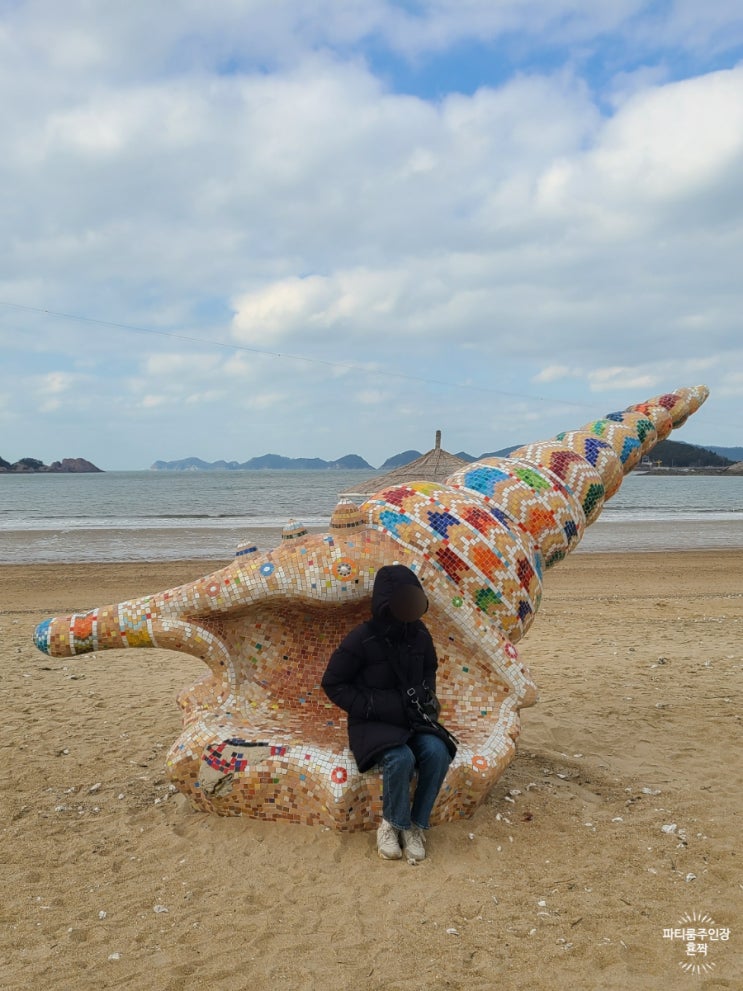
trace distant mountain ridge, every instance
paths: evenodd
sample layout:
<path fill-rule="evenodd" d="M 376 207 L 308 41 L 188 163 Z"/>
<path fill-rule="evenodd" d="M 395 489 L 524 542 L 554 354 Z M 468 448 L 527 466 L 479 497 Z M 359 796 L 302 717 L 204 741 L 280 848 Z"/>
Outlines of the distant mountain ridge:
<path fill-rule="evenodd" d="M 710 445 L 706 449 L 734 462 L 738 462 L 743 461 L 743 447 L 723 447 Z"/>
<path fill-rule="evenodd" d="M 350 454 L 331 462 L 318 458 L 290 458 L 274 454 L 267 454 L 244 462 L 218 460 L 214 462 L 207 462 L 195 457 L 171 461 L 158 460 L 151 465 L 151 470 L 168 471 L 182 471 L 292 469 L 296 470 L 359 469 L 371 471 L 376 470 L 359 455 Z M 706 448 L 681 442 L 667 440 L 658 443 L 651 451 L 650 459 L 666 467 L 713 468 L 723 469 L 736 461 L 743 461 L 743 448 Z M 378 470 L 389 471 L 407 465 L 423 455 L 418 450 L 407 450 L 387 459 Z M 495 457 L 508 458 L 520 445 L 513 445 L 502 449 L 473 456 L 466 452 L 460 452 L 455 456 L 462 460 L 472 462 Z"/>
<path fill-rule="evenodd" d="M 407 450 L 389 458 L 380 466 L 380 470 L 392 470 L 396 468 L 405 466 L 418 458 L 422 457 L 422 452 L 415 450 Z"/>
<path fill-rule="evenodd" d="M 150 466 L 150 470 L 163 471 L 255 470 L 269 469 L 274 470 L 322 470 L 333 469 L 373 471 L 377 470 L 359 455 L 350 454 L 331 462 L 318 458 L 291 458 L 274 454 L 267 454 L 262 456 L 254 457 L 245 462 L 218 460 L 210 463 L 195 456 L 171 461 L 157 460 Z M 421 452 L 414 450 L 407 450 L 389 458 L 381 465 L 379 470 L 391 470 L 397 467 L 401 467 L 421 457 Z M 483 454 L 477 457 L 462 451 L 455 456 L 465 461 L 472 462 L 486 457 L 505 456 L 517 448 L 514 446 L 500 451 Z"/>
<path fill-rule="evenodd" d="M 656 444 L 647 457 L 654 463 L 659 462 L 664 467 L 693 468 L 702 468 L 707 467 L 724 468 L 734 463 L 731 459 L 715 452 L 710 448 L 705 448 L 683 442 L 668 440 L 663 440 Z"/>
<path fill-rule="evenodd" d="M 245 462 L 219 460 L 215 462 L 207 462 L 195 457 L 171 461 L 157 460 L 152 465 L 150 470 L 167 471 L 249 470 L 280 469 L 296 470 L 361 469 L 374 471 L 373 467 L 358 455 L 350 454 L 333 461 L 328 461 L 318 458 L 290 458 L 274 454 L 267 454 L 262 456 L 252 458 Z"/>
<path fill-rule="evenodd" d="M 707 448 L 676 441 L 665 440 L 658 443 L 651 451 L 649 457 L 652 462 L 658 461 L 664 466 L 699 468 L 706 467 L 724 468 L 738 461 L 743 461 L 743 448 Z M 513 445 L 496 451 L 483 453 L 476 457 L 464 452 L 460 452 L 455 455 L 462 460 L 472 462 L 483 460 L 489 458 L 507 458 L 522 445 Z M 380 468 L 390 470 L 408 464 L 422 455 L 417 451 L 406 451 L 387 460 Z M 740 452 L 741 457 L 736 456 Z"/>
<path fill-rule="evenodd" d="M 381 466 L 379 470 L 392 470 L 399 467 L 403 467 L 422 456 L 422 452 L 415 450 L 409 450 L 388 458 Z M 488 452 L 475 456 L 463 451 L 458 452 L 454 455 L 461 460 L 472 463 L 479 460 L 492 457 L 506 457 L 520 445 L 514 445 L 495 452 Z"/>

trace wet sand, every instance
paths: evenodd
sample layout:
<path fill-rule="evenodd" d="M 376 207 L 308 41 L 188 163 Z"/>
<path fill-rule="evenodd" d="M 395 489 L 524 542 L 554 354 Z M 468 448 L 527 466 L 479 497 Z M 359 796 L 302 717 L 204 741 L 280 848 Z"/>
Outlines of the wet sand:
<path fill-rule="evenodd" d="M 230 528 L 155 528 L 135 530 L 110 528 L 58 531 L 3 531 L 0 535 L 0 565 L 17 563 L 44 562 L 64 566 L 70 562 L 165 561 L 187 558 L 202 561 L 203 568 L 209 560 L 220 560 L 226 563 L 232 559 L 239 544 L 253 544 L 261 551 L 268 551 L 281 543 L 281 527 Z M 722 519 L 673 522 L 600 519 L 587 529 L 574 554 L 614 552 L 654 552 L 675 550 L 679 545 L 679 526 L 683 527 L 685 545 L 688 550 L 737 549 L 743 552 L 743 516 Z M 327 533 L 327 526 L 307 526 L 308 533 Z"/>
<path fill-rule="evenodd" d="M 519 649 L 542 691 L 539 705 L 523 711 L 518 757 L 473 819 L 437 827 L 430 834 L 428 859 L 417 867 L 377 859 L 372 834 L 341 835 L 323 829 L 203 816 L 170 791 L 163 755 L 181 730 L 175 695 L 205 671 L 192 657 L 161 650 L 113 651 L 63 661 L 37 653 L 30 637 L 40 619 L 179 585 L 211 570 L 209 561 L 109 564 L 1 565 L 0 569 L 0 683 L 3 711 L 0 739 L 5 762 L 0 807 L 3 919 L 0 935 L 0 990 L 46 987 L 66 991 L 121 987 L 185 991 L 194 987 L 384 991 L 526 989 L 544 991 L 743 987 L 743 881 L 739 838 L 742 807 L 743 554 L 738 550 L 655 553 L 577 553 L 546 576 L 543 608 Z M 665 935 L 694 913 L 712 916 L 706 928 L 729 929 L 729 940 L 704 938 L 707 952 L 687 955 L 685 942 Z"/>

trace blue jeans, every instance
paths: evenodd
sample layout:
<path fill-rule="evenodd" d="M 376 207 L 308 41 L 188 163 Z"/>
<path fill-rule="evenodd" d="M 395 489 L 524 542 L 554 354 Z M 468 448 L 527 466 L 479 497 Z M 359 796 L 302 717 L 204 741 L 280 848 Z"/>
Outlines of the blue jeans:
<path fill-rule="evenodd" d="M 448 749 L 441 739 L 430 733 L 414 733 L 407 743 L 387 750 L 380 760 L 383 772 L 383 817 L 397 829 L 410 829 L 412 824 L 424 829 L 429 829 L 431 812 L 451 761 Z M 416 767 L 418 778 L 411 810 L 410 799 L 410 784 Z"/>

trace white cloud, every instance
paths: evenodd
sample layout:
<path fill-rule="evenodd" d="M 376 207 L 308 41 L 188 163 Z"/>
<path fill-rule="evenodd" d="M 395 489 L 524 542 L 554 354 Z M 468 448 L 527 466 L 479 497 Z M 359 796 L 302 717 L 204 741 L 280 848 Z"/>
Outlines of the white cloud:
<path fill-rule="evenodd" d="M 69 392 L 73 390 L 77 387 L 81 387 L 84 381 L 82 376 L 64 372 L 51 372 L 41 377 L 38 387 L 38 391 L 48 395 L 57 395 Z"/>
<path fill-rule="evenodd" d="M 258 0 L 205 6 L 195 0 L 175 0 L 167 13 L 138 1 L 105 9 L 76 0 L 63 4 L 20 2 L 0 15 L 0 120 L 4 141 L 0 178 L 4 190 L 0 299 L 103 321 L 99 324 L 0 306 L 0 344 L 10 408 L 40 444 L 74 423 L 91 438 L 104 417 L 118 458 L 168 458 L 174 440 L 199 446 L 245 444 L 237 409 L 273 449 L 292 443 L 306 449 L 319 436 L 339 451 L 377 444 L 360 452 L 372 460 L 388 456 L 390 436 L 420 449 L 433 421 L 460 424 L 452 449 L 486 447 L 471 436 L 478 424 L 553 430 L 571 425 L 571 403 L 620 405 L 709 374 L 714 396 L 734 399 L 743 259 L 743 65 L 723 71 L 693 70 L 676 82 L 682 60 L 712 50 L 709 65 L 721 65 L 722 26 L 736 21 L 726 0 L 700 6 L 678 1 L 650 12 L 638 1 L 541 0 L 537 3 L 439 0 L 405 7 L 380 0 L 319 1 L 309 7 Z M 500 38 L 504 82 L 466 92 L 447 72 L 467 38 Z M 395 91 L 395 58 L 402 52 L 414 81 L 429 71 L 441 88 L 428 99 Z M 603 92 L 585 67 L 611 50 Z M 59 414 L 36 426 L 40 397 Z M 529 53 L 550 46 L 549 72 Z M 404 406 L 411 436 L 399 437 L 398 418 Z M 136 333 L 116 324 L 162 331 L 171 337 Z M 741 419 L 726 412 L 724 430 Z"/>
<path fill-rule="evenodd" d="M 286 393 L 279 391 L 258 391 L 254 392 L 249 392 L 241 396 L 237 404 L 242 408 L 255 411 L 265 411 L 286 406 L 287 408 L 294 407 L 295 404 L 290 404 Z"/>
<path fill-rule="evenodd" d="M 615 391 L 619 389 L 628 390 L 643 390 L 649 394 L 653 390 L 658 388 L 660 384 L 660 376 L 649 373 L 643 373 L 631 367 L 611 367 L 609 368 L 597 368 L 588 373 L 587 378 L 592 392 Z"/>
<path fill-rule="evenodd" d="M 142 397 L 139 405 L 144 409 L 154 409 L 163 406 L 172 402 L 172 398 L 159 394 L 149 394 Z"/>
<path fill-rule="evenodd" d="M 190 406 L 200 406 L 219 403 L 223 403 L 229 400 L 229 394 L 223 390 L 214 389 L 188 394 L 185 399 L 186 404 Z"/>
<path fill-rule="evenodd" d="M 636 193 L 647 199 L 679 197 L 715 180 L 731 164 L 740 158 L 743 147 L 743 67 L 654 88 L 634 95 L 606 127 L 599 147 L 593 157 L 597 172 L 604 175 L 608 183 L 634 188 Z"/>
<path fill-rule="evenodd" d="M 293 277 L 281 280 L 257 291 L 237 298 L 234 303 L 236 313 L 233 322 L 233 334 L 241 343 L 252 344 L 264 343 L 279 339 L 293 332 L 299 332 L 308 324 L 316 323 L 329 324 L 325 309 L 332 300 L 332 289 L 328 279 L 317 276 L 303 278 Z"/>
<path fill-rule="evenodd" d="M 367 389 L 363 389 L 357 393 L 356 398 L 358 402 L 365 406 L 376 406 L 384 402 L 389 402 L 391 398 L 389 394 L 381 390 Z"/>
<path fill-rule="evenodd" d="M 144 375 L 170 386 L 186 381 L 201 380 L 207 372 L 219 372 L 220 360 L 216 355 L 208 354 L 193 354 L 189 355 L 165 353 L 144 354 L 141 369 Z"/>
<path fill-rule="evenodd" d="M 713 188 L 731 166 L 740 167 L 743 154 L 743 67 L 649 89 L 634 94 L 597 133 L 591 150 L 560 159 L 546 169 L 539 182 L 539 200 L 546 210 L 576 211 L 590 222 L 614 223 L 617 234 L 650 229 L 669 200 L 682 201 L 704 189 Z"/>
<path fill-rule="evenodd" d="M 404 305 L 402 297 L 409 281 L 402 271 L 371 271 L 370 270 L 340 271 L 329 277 L 318 276 L 282 279 L 256 292 L 239 297 L 235 302 L 236 314 L 233 320 L 233 334 L 241 343 L 266 344 L 294 334 L 299 335 L 316 330 L 369 329 L 391 317 L 396 318 Z"/>
<path fill-rule="evenodd" d="M 719 397 L 729 397 L 739 401 L 743 393 L 743 350 L 737 354 L 737 360 L 730 367 L 723 370 L 721 374 L 717 390 Z"/>
<path fill-rule="evenodd" d="M 540 370 L 532 379 L 535 383 L 545 383 L 558 381 L 576 374 L 572 369 L 564 365 L 552 365 Z"/>

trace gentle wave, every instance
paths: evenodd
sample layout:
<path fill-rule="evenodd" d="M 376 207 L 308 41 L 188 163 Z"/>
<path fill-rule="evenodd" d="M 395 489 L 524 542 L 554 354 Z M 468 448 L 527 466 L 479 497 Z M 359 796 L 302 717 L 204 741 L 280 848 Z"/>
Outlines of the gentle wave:
<path fill-rule="evenodd" d="M 56 518 L 40 520 L 0 522 L 0 533 L 37 533 L 67 531 L 110 530 L 147 530 L 162 529 L 175 531 L 185 528 L 212 530 L 250 528 L 283 528 L 289 521 L 286 516 L 276 517 L 169 517 L 93 518 L 89 517 L 71 518 Z M 300 518 L 296 521 L 308 527 L 323 527 L 329 525 L 330 517 L 314 518 Z"/>
<path fill-rule="evenodd" d="M 654 507 L 610 510 L 607 505 L 594 525 L 603 521 L 615 523 L 624 522 L 665 522 L 670 524 L 674 522 L 743 521 L 743 510 L 737 510 L 695 509 L 683 510 L 675 508 L 669 509 L 661 509 Z"/>
<path fill-rule="evenodd" d="M 233 557 L 239 544 L 249 540 L 264 552 L 276 547 L 282 542 L 280 527 L 226 529 L 209 528 L 147 529 L 108 529 L 80 531 L 18 531 L 4 534 L 0 546 L 0 564 L 65 563 L 177 560 L 201 560 L 228 561 Z M 697 521 L 695 525 L 680 526 L 666 522 L 648 522 L 638 527 L 635 521 L 620 522 L 599 520 L 588 529 L 575 553 L 612 552 L 685 551 L 696 549 L 743 550 L 743 520 L 739 519 L 723 521 Z M 313 532 L 323 532 L 324 526 Z"/>
<path fill-rule="evenodd" d="M 178 530 L 184 528 L 210 530 L 252 528 L 282 528 L 291 520 L 312 528 L 328 527 L 331 516 L 261 516 L 220 514 L 184 515 L 175 514 L 166 516 L 146 515 L 125 517 L 117 516 L 51 516 L 36 518 L 0 520 L 0 532 L 7 533 L 103 530 Z M 646 523 L 743 522 L 743 510 L 691 509 L 640 507 L 611 509 L 607 506 L 593 526 L 603 523 Z"/>
<path fill-rule="evenodd" d="M 281 529 L 291 521 L 283 517 L 173 517 L 117 518 L 95 519 L 91 518 L 36 520 L 19 525 L 19 521 L 0 523 L 0 534 L 52 534 L 61 532 L 78 533 L 93 531 L 108 532 L 120 530 L 130 532 L 160 530 L 176 532 L 183 529 L 214 531 L 250 529 Z M 676 524 L 743 522 L 743 513 L 731 512 L 674 511 L 665 513 L 657 511 L 630 510 L 602 515 L 592 526 L 623 524 L 646 524 L 657 523 L 672 526 Z M 294 521 L 312 529 L 327 528 L 330 522 L 330 517 L 299 517 Z"/>
<path fill-rule="evenodd" d="M 249 513 L 237 516 L 233 513 L 221 513 L 206 512 L 202 513 L 142 513 L 135 518 L 139 520 L 171 520 L 180 521 L 220 519 L 253 519 Z M 26 518 L 30 521 L 45 520 L 56 523 L 60 521 L 100 519 L 118 523 L 122 518 L 119 513 L 103 514 L 99 513 L 94 517 L 87 513 L 56 515 L 48 514 L 36 516 L 31 515 Z M 8 515 L 17 518 L 18 514 L 8 510 Z"/>

